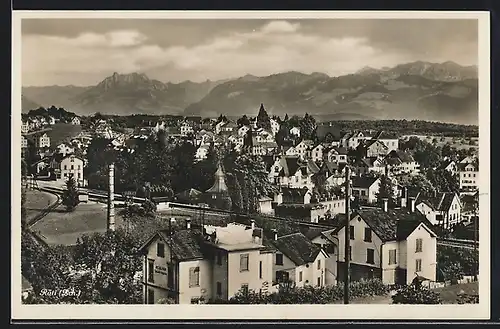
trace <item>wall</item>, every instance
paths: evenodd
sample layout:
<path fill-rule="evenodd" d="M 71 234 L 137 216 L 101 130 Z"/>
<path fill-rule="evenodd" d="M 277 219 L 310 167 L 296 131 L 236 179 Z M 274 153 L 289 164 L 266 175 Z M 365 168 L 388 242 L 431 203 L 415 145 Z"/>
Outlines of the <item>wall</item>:
<path fill-rule="evenodd" d="M 193 260 L 195 261 L 181 262 L 179 265 L 179 304 L 190 304 L 192 298 L 199 298 L 203 296 L 209 299 L 212 295 L 212 271 L 211 262 L 208 260 Z M 199 275 L 199 286 L 193 287 L 189 287 L 189 269 L 193 267 L 199 267 L 200 270 Z"/>
<path fill-rule="evenodd" d="M 333 245 L 334 247 L 333 252 L 327 252 L 328 257 L 325 260 L 325 275 L 324 273 L 325 281 L 325 285 L 335 285 L 337 281 L 337 273 L 338 247 L 337 243 L 334 243 L 328 240 L 321 236 L 319 236 L 312 240 L 312 242 L 319 245 L 326 251 L 326 245 Z"/>
<path fill-rule="evenodd" d="M 350 224 L 355 230 L 354 240 L 350 240 L 350 244 L 352 249 L 352 258 L 350 262 L 377 268 L 380 268 L 380 247 L 382 243 L 379 237 L 372 231 L 372 242 L 364 242 L 364 228 L 369 226 L 358 216 L 351 219 Z M 343 262 L 345 258 L 344 249 L 345 244 L 344 243 L 345 228 L 343 227 L 338 233 L 339 244 L 338 251 L 338 260 Z M 374 249 L 374 264 L 369 264 L 366 262 L 367 258 L 367 248 Z"/>
<path fill-rule="evenodd" d="M 269 252 L 261 253 L 259 251 L 259 259 L 262 263 L 262 278 L 259 278 L 260 283 L 261 287 L 259 288 L 263 293 L 267 292 L 272 293 L 273 273 L 273 253 Z M 260 290 L 255 290 L 258 291 Z"/>
<path fill-rule="evenodd" d="M 169 249 L 166 243 L 162 239 L 156 238 L 150 245 L 147 254 L 146 261 L 142 258 L 143 266 L 143 282 L 147 282 L 148 288 L 154 289 L 155 293 L 155 303 L 161 298 L 166 298 L 168 294 L 167 288 L 168 290 L 167 264 L 170 259 L 170 254 Z M 155 282 L 149 282 L 148 279 L 149 274 L 148 269 L 148 260 L 154 260 L 154 269 L 155 269 L 153 278 Z M 165 257 L 161 257 L 157 256 L 157 242 L 163 243 L 165 247 Z M 147 301 L 146 294 L 144 296 L 145 303 Z"/>
<path fill-rule="evenodd" d="M 212 288 L 213 286 L 212 295 L 213 299 L 218 297 L 224 299 L 228 299 L 228 254 L 226 251 L 219 249 L 215 249 L 214 252 L 218 254 L 221 259 L 221 265 L 218 265 L 216 261 L 213 259 L 212 274 Z M 217 296 L 217 282 L 221 282 L 221 290 L 222 294 L 219 296 Z M 239 270 L 239 264 L 238 267 Z"/>
<path fill-rule="evenodd" d="M 396 269 L 400 264 L 401 256 L 400 243 L 396 241 L 390 241 L 392 242 L 387 242 L 382 245 L 382 279 L 383 283 L 388 284 L 395 284 L 396 276 Z M 389 264 L 389 250 L 396 250 L 396 260 L 395 264 Z"/>
<path fill-rule="evenodd" d="M 61 168 L 61 178 L 65 181 L 68 179 L 70 174 L 74 174 L 73 175 L 74 178 L 77 183 L 83 184 L 84 181 L 83 170 L 84 165 L 82 160 L 78 158 L 74 158 L 74 162 L 71 162 L 71 157 L 67 157 L 61 161 L 60 170 Z M 73 169 L 71 169 L 71 166 L 73 166 Z M 66 169 L 64 169 L 65 167 L 66 165 Z"/>
<path fill-rule="evenodd" d="M 276 272 L 279 271 L 287 271 L 289 274 L 289 279 L 292 281 L 297 282 L 295 281 L 299 279 L 297 278 L 296 277 L 296 266 L 289 258 L 284 255 L 283 256 L 283 265 L 276 265 L 276 254 L 273 254 L 273 263 L 272 261 L 273 267 L 272 278 L 273 282 L 276 282 Z M 278 254 L 282 254 L 281 252 L 277 251 L 276 253 Z"/>
<path fill-rule="evenodd" d="M 436 218 L 436 214 L 427 204 L 423 203 L 419 203 L 416 207 L 417 210 L 423 215 L 434 225 L 437 223 Z"/>
<path fill-rule="evenodd" d="M 329 210 L 332 216 L 333 216 L 340 213 L 345 213 L 345 199 L 338 199 L 334 200 L 322 201 L 319 202 L 325 206 L 325 212 Z"/>
<path fill-rule="evenodd" d="M 436 281 L 436 253 L 437 251 L 436 238 L 431 236 L 429 232 L 422 224 L 417 229 L 408 236 L 407 241 L 407 282 L 409 283 L 415 278 L 416 259 L 422 259 L 422 271 L 418 273 L 420 275 L 432 281 Z M 415 250 L 417 238 L 423 238 L 422 252 L 416 253 Z"/>
<path fill-rule="evenodd" d="M 257 291 L 261 289 L 262 285 L 262 281 L 259 277 L 259 262 L 261 258 L 260 250 L 246 250 L 244 251 L 234 251 L 228 253 L 228 298 L 230 298 L 240 290 L 243 284 L 248 284 L 248 288 Z M 249 253 L 249 262 L 248 271 L 244 271 L 240 272 L 240 255 Z"/>

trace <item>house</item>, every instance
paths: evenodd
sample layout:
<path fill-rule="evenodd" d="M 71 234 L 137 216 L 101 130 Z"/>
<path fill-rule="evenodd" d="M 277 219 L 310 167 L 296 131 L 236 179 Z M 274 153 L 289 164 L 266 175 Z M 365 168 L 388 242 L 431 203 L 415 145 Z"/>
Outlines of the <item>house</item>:
<path fill-rule="evenodd" d="M 298 156 L 299 154 L 298 150 L 293 146 L 289 146 L 284 148 L 284 152 L 283 152 L 285 156 Z"/>
<path fill-rule="evenodd" d="M 276 120 L 271 118 L 270 121 L 272 134 L 275 135 L 279 132 L 280 128 L 280 123 Z"/>
<path fill-rule="evenodd" d="M 372 137 L 368 132 L 364 132 L 358 131 L 353 133 L 346 138 L 346 147 L 350 149 L 356 149 L 359 145 L 361 143 L 372 138 Z"/>
<path fill-rule="evenodd" d="M 182 123 L 180 127 L 180 132 L 182 136 L 187 136 L 194 133 L 194 129 L 192 123 L 186 121 Z"/>
<path fill-rule="evenodd" d="M 244 125 L 239 128 L 238 129 L 238 136 L 242 136 L 241 137 L 245 136 L 250 129 L 251 128 L 247 125 Z"/>
<path fill-rule="evenodd" d="M 28 121 L 27 120 L 23 120 L 22 122 L 21 129 L 21 133 L 24 134 L 28 133 L 30 129 L 30 126 Z"/>
<path fill-rule="evenodd" d="M 405 151 L 397 150 L 393 150 L 387 154 L 384 160 L 385 163 L 388 167 L 391 173 L 395 175 L 404 174 L 408 174 L 413 175 L 419 173 L 419 164 L 415 161 L 413 157 L 409 152 Z"/>
<path fill-rule="evenodd" d="M 235 132 L 238 128 L 237 124 L 235 122 L 229 121 L 220 127 L 220 132 L 227 132 L 231 133 Z"/>
<path fill-rule="evenodd" d="M 373 158 L 382 157 L 386 156 L 389 152 L 389 150 L 387 146 L 381 141 L 376 139 L 371 139 L 363 142 L 359 144 L 358 149 L 358 150 L 362 156 L 363 157 Z"/>
<path fill-rule="evenodd" d="M 460 191 L 467 192 L 475 191 L 478 189 L 479 181 L 479 167 L 477 163 L 465 163 L 461 162 L 458 164 L 459 180 L 459 185 Z"/>
<path fill-rule="evenodd" d="M 428 222 L 420 213 L 406 209 L 390 210 L 386 209 L 374 208 L 361 209 L 355 212 L 350 220 L 349 235 L 350 247 L 347 253 L 350 259 L 351 280 L 356 281 L 365 278 L 380 278 L 384 284 L 410 284 L 417 275 L 432 281 L 436 281 L 436 261 L 437 247 L 436 234 L 432 231 Z M 338 238 L 338 277 L 341 281 L 345 272 L 345 223 L 335 230 Z"/>
<path fill-rule="evenodd" d="M 222 121 L 218 122 L 215 126 L 215 133 L 218 134 L 222 131 L 222 127 L 228 122 L 225 121 Z"/>
<path fill-rule="evenodd" d="M 274 135 L 270 132 L 262 129 L 258 131 L 256 131 L 256 133 L 255 138 L 257 143 L 264 142 L 268 142 L 272 143 L 275 142 Z"/>
<path fill-rule="evenodd" d="M 303 159 L 309 158 L 309 153 L 310 149 L 314 146 L 314 142 L 311 140 L 303 140 L 295 146 L 295 148 L 297 151 L 300 157 Z"/>
<path fill-rule="evenodd" d="M 365 177 L 354 177 L 352 180 L 352 194 L 354 197 L 358 197 L 361 202 L 370 204 L 374 203 L 377 199 L 377 195 L 379 191 L 380 183 L 380 178 L 376 177 L 369 177 L 363 176 Z"/>
<path fill-rule="evenodd" d="M 345 180 L 345 171 L 346 163 L 339 163 L 335 162 L 325 161 L 322 165 L 319 172 L 316 174 L 321 175 L 325 175 L 325 186 L 329 187 L 338 186 L 344 184 Z"/>
<path fill-rule="evenodd" d="M 286 218 L 291 218 L 300 221 L 315 223 L 318 223 L 325 215 L 325 205 L 318 203 L 298 204 L 300 203 L 283 203 L 275 205 L 275 215 L 279 217 Z"/>
<path fill-rule="evenodd" d="M 71 124 L 74 125 L 80 125 L 81 123 L 80 119 L 78 118 L 80 117 L 74 116 L 71 121 Z M 55 123 L 55 119 L 54 122 L 54 123 L 51 122 L 51 124 L 56 124 Z"/>
<path fill-rule="evenodd" d="M 458 169 L 457 165 L 454 160 L 449 159 L 445 159 L 438 168 L 440 170 L 445 170 L 453 174 L 455 174 L 456 173 Z"/>
<path fill-rule="evenodd" d="M 400 149 L 399 148 L 399 140 L 397 136 L 393 134 L 388 133 L 384 131 L 378 131 L 372 139 L 373 140 L 377 140 L 381 142 L 387 147 L 388 151 L 389 152 Z"/>
<path fill-rule="evenodd" d="M 327 230 L 323 228 L 314 228 L 310 227 L 307 231 L 303 233 L 313 243 L 321 248 L 328 256 L 325 260 L 325 284 L 328 286 L 337 285 L 337 263 L 338 259 L 337 255 L 338 243 L 336 234 L 334 232 L 335 228 Z"/>
<path fill-rule="evenodd" d="M 478 159 L 474 156 L 467 156 L 465 157 L 459 161 L 459 163 L 464 164 L 469 164 L 473 163 Z"/>
<path fill-rule="evenodd" d="M 280 188 L 281 200 L 282 201 L 278 203 L 293 204 L 307 204 L 311 203 L 312 194 L 310 190 L 306 187 L 300 188 L 282 187 Z"/>
<path fill-rule="evenodd" d="M 62 158 L 60 162 L 60 177 L 63 181 L 67 181 L 70 177 L 74 177 L 75 183 L 79 186 L 85 186 L 84 173 L 83 169 L 84 167 L 84 161 L 79 157 L 73 154 L 67 155 Z"/>
<path fill-rule="evenodd" d="M 38 148 L 49 148 L 50 146 L 50 137 L 46 134 L 48 133 L 44 133 L 36 139 L 38 144 L 37 145 Z"/>
<path fill-rule="evenodd" d="M 301 137 L 300 136 L 301 131 L 299 127 L 292 127 L 289 131 L 291 135 L 293 135 L 297 137 Z"/>
<path fill-rule="evenodd" d="M 62 143 L 57 146 L 57 152 L 65 156 L 67 155 L 75 152 L 75 148 L 65 143 Z"/>
<path fill-rule="evenodd" d="M 315 162 L 319 162 L 323 161 L 323 152 L 325 148 L 323 144 L 318 144 L 314 146 L 313 146 L 310 151 L 310 156 L 311 160 Z"/>
<path fill-rule="evenodd" d="M 265 196 L 261 196 L 259 199 L 259 212 L 265 214 L 273 214 L 274 212 L 272 205 L 273 199 L 269 197 Z"/>
<path fill-rule="evenodd" d="M 280 164 L 282 168 L 278 174 L 278 181 L 279 185 L 293 187 L 305 187 L 312 188 L 313 186 L 312 176 L 318 172 L 319 172 L 319 167 L 311 160 L 303 162 L 299 157 L 286 156 L 282 156 Z"/>
<path fill-rule="evenodd" d="M 337 126 L 336 126 L 331 122 L 327 123 L 320 123 L 316 128 L 315 134 L 319 141 L 325 142 L 326 143 L 330 143 L 334 142 L 339 143 L 343 134 L 342 133 Z"/>
<path fill-rule="evenodd" d="M 158 232 L 147 241 L 140 249 L 143 259 L 143 283 L 144 303 L 151 304 L 161 303 L 162 300 L 168 298 L 179 304 L 196 304 L 216 299 L 228 300 L 241 290 L 253 290 L 257 292 L 271 292 L 273 275 L 273 252 L 262 244 L 262 230 L 246 226 L 231 224 L 225 227 L 217 227 L 205 225 L 203 229 L 191 227 L 190 221 L 186 221 L 186 226 L 179 229 L 162 230 Z"/>
<path fill-rule="evenodd" d="M 314 194 L 312 201 L 314 203 L 319 203 L 325 206 L 325 218 L 333 218 L 335 215 L 345 213 L 345 196 L 342 194 L 337 195 L 332 192 L 328 191 L 327 192 Z"/>
<path fill-rule="evenodd" d="M 381 173 L 380 174 L 385 172 L 385 164 L 383 159 L 379 158 L 360 158 L 356 159 L 352 166 L 354 170 L 354 171 L 358 176 L 362 176 L 367 174 L 371 172 L 377 173 Z"/>
<path fill-rule="evenodd" d="M 275 239 L 269 242 L 278 250 L 274 253 L 273 270 L 273 283 L 294 282 L 297 287 L 302 287 L 307 285 L 311 286 L 322 287 L 326 285 L 325 275 L 326 277 L 325 264 L 328 256 L 324 250 L 310 241 L 310 240 L 300 232 L 278 237 L 277 233 L 275 233 Z"/>
<path fill-rule="evenodd" d="M 23 135 L 21 135 L 21 148 L 27 148 L 28 146 L 28 142 L 27 138 Z"/>
<path fill-rule="evenodd" d="M 277 148 L 278 147 L 277 143 L 273 142 L 260 142 L 258 143 L 253 143 L 252 150 L 252 154 L 261 156 L 270 154 L 274 152 Z"/>
<path fill-rule="evenodd" d="M 335 146 L 325 150 L 323 153 L 325 157 L 325 161 L 333 162 L 338 163 L 346 163 L 348 162 L 347 149 L 348 148 Z"/>
<path fill-rule="evenodd" d="M 416 208 L 417 210 L 428 219 L 431 224 L 441 226 L 448 229 L 461 222 L 461 209 L 462 207 L 460 198 L 456 193 L 450 192 L 445 192 L 441 193 L 437 193 L 434 197 L 417 199 Z"/>
<path fill-rule="evenodd" d="M 209 150 L 209 146 L 207 145 L 202 145 L 198 147 L 195 154 L 195 158 L 197 161 L 201 161 L 207 158 L 207 155 Z"/>

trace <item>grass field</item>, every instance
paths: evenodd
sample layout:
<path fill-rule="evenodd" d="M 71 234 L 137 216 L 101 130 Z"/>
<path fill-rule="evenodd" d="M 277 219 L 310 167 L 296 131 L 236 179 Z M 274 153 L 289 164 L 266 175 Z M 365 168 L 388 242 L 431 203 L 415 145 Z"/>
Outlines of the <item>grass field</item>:
<path fill-rule="evenodd" d="M 434 291 L 439 293 L 444 304 L 453 304 L 457 303 L 457 298 L 459 293 L 464 293 L 470 295 L 479 295 L 479 282 L 473 282 L 471 283 L 467 283 L 448 286 L 441 288 L 436 288 Z"/>
<path fill-rule="evenodd" d="M 26 212 L 27 220 L 30 220 L 39 213 L 45 208 L 54 203 L 58 199 L 55 195 L 49 193 L 36 190 L 26 190 Z"/>
<path fill-rule="evenodd" d="M 41 234 L 49 244 L 54 245 L 58 244 L 71 245 L 76 244 L 77 238 L 85 234 L 90 234 L 96 232 L 106 232 L 106 226 L 107 209 L 105 204 L 91 202 L 87 203 L 80 203 L 74 211 L 69 213 L 61 206 L 57 208 L 32 227 L 32 230 Z M 118 228 L 122 223 L 122 219 L 118 214 L 118 209 L 115 209 L 116 224 Z"/>
<path fill-rule="evenodd" d="M 51 130 L 47 132 L 47 133 L 51 140 L 51 145 L 55 146 L 76 136 L 82 131 L 81 125 L 75 125 L 63 123 L 58 123 L 52 126 L 51 125 Z"/>
<path fill-rule="evenodd" d="M 478 148 L 478 137 L 473 138 L 469 138 L 463 137 L 465 138 L 453 137 L 442 136 L 408 135 L 404 136 L 404 138 L 408 138 L 412 136 L 416 137 L 427 142 L 432 143 L 434 137 L 437 141 L 436 145 L 441 147 L 446 144 L 448 144 L 452 147 L 460 149 Z M 473 145 L 470 144 L 472 140 Z"/>

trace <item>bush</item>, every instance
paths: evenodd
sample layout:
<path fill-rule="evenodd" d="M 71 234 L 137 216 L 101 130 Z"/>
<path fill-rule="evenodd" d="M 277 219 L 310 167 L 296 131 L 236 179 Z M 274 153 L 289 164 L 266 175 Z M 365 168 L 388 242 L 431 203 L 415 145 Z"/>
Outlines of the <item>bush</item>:
<path fill-rule="evenodd" d="M 458 304 L 475 304 L 479 303 L 479 295 L 475 295 L 461 294 L 462 295 L 458 295 L 457 300 Z"/>
<path fill-rule="evenodd" d="M 422 286 L 417 286 L 412 284 L 412 285 L 405 286 L 398 290 L 392 297 L 393 304 L 441 304 L 440 295 Z"/>

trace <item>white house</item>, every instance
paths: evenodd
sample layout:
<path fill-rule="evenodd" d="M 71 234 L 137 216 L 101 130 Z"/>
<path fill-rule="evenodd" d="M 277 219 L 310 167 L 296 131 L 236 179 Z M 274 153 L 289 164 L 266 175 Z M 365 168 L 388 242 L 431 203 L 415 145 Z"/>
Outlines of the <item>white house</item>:
<path fill-rule="evenodd" d="M 207 158 L 207 155 L 209 150 L 209 146 L 207 145 L 202 145 L 196 149 L 195 158 L 197 161 L 201 161 Z"/>
<path fill-rule="evenodd" d="M 57 152 L 65 156 L 67 155 L 75 152 L 75 148 L 65 143 L 62 143 L 57 146 Z"/>
<path fill-rule="evenodd" d="M 81 123 L 80 119 L 76 116 L 74 116 L 71 121 L 71 124 L 76 125 L 80 125 Z M 53 124 L 52 122 L 51 124 Z"/>
<path fill-rule="evenodd" d="M 316 245 L 322 248 L 328 256 L 325 260 L 325 282 L 327 286 L 336 285 L 337 283 L 337 263 L 338 259 L 337 255 L 338 243 L 338 239 L 335 233 L 334 234 L 335 229 L 326 230 L 322 229 L 316 229 L 310 228 L 304 235 L 312 241 Z"/>
<path fill-rule="evenodd" d="M 388 133 L 384 131 L 378 131 L 372 139 L 377 140 L 381 142 L 388 148 L 388 152 L 399 149 L 399 140 L 397 136 L 393 134 Z"/>
<path fill-rule="evenodd" d="M 407 174 L 414 175 L 419 173 L 419 166 L 418 162 L 416 162 L 411 154 L 405 151 L 393 150 L 387 155 L 384 159 L 385 164 L 388 165 L 389 169 L 392 173 L 396 175 L 401 174 Z"/>
<path fill-rule="evenodd" d="M 299 154 L 298 150 L 293 146 L 289 146 L 291 147 L 286 147 L 284 150 L 284 155 L 287 156 L 298 156 Z"/>
<path fill-rule="evenodd" d="M 289 131 L 291 135 L 293 135 L 299 137 L 300 137 L 301 131 L 299 127 L 292 127 Z"/>
<path fill-rule="evenodd" d="M 313 146 L 310 151 L 310 157 L 312 161 L 317 162 L 323 161 L 324 154 L 323 153 L 325 149 L 324 145 L 320 144 L 316 144 L 318 145 Z"/>
<path fill-rule="evenodd" d="M 310 241 L 308 238 L 301 233 L 295 233 L 278 237 L 277 232 L 271 243 L 277 250 L 274 255 L 273 270 L 273 283 L 294 282 L 297 287 L 302 287 L 307 285 L 321 287 L 326 286 L 326 274 L 325 267 L 328 256 L 324 250 Z"/>
<path fill-rule="evenodd" d="M 187 136 L 194 133 L 194 129 L 191 123 L 189 122 L 183 122 L 180 128 L 181 135 L 183 136 Z"/>
<path fill-rule="evenodd" d="M 270 121 L 271 126 L 271 130 L 273 134 L 274 135 L 275 135 L 279 132 L 280 126 L 279 122 L 276 120 L 271 118 Z"/>
<path fill-rule="evenodd" d="M 325 149 L 323 153 L 326 160 L 326 161 L 338 163 L 346 163 L 348 162 L 347 153 L 347 149 L 344 147 L 340 147 L 334 146 L 334 147 L 327 149 Z"/>
<path fill-rule="evenodd" d="M 21 135 L 21 148 L 26 148 L 28 147 L 28 143 L 27 138 L 23 135 Z"/>
<path fill-rule="evenodd" d="M 461 220 L 461 209 L 462 207 L 460 198 L 456 193 L 448 192 L 435 194 L 437 196 L 430 198 L 417 200 L 416 206 L 417 210 L 427 218 L 431 224 L 441 226 L 448 229 L 459 223 Z"/>
<path fill-rule="evenodd" d="M 417 275 L 432 281 L 436 281 L 436 262 L 437 246 L 436 235 L 431 229 L 425 218 L 420 214 L 403 209 L 397 210 L 387 210 L 376 208 L 358 210 L 351 218 L 349 231 L 350 247 L 348 254 L 350 260 L 351 278 L 356 281 L 365 278 L 379 278 L 386 284 L 410 284 Z M 338 239 L 338 279 L 343 280 L 345 268 L 345 225 L 341 225 L 336 231 Z"/>
<path fill-rule="evenodd" d="M 479 181 L 479 166 L 475 163 L 462 163 L 462 162 L 458 164 L 459 178 L 459 186 L 461 191 L 465 192 L 469 192 L 474 191 L 478 189 Z"/>
<path fill-rule="evenodd" d="M 370 203 L 368 204 L 374 203 L 377 199 L 377 195 L 379 191 L 380 183 L 380 178 L 374 177 L 368 177 L 354 177 L 352 180 L 352 195 L 355 197 L 359 197 L 359 200 L 365 203 Z"/>
<path fill-rule="evenodd" d="M 83 169 L 84 167 L 84 160 L 72 154 L 63 157 L 60 163 L 60 172 L 61 176 L 60 177 L 63 181 L 67 181 L 71 177 L 73 177 L 78 186 L 85 186 L 84 173 Z"/>
<path fill-rule="evenodd" d="M 238 130 L 238 135 L 243 137 L 243 136 L 247 135 L 246 134 L 250 129 L 250 127 L 248 125 L 245 125 L 241 126 Z"/>
<path fill-rule="evenodd" d="M 295 146 L 295 148 L 297 151 L 300 157 L 303 159 L 309 158 L 309 153 L 310 149 L 314 146 L 314 142 L 311 140 L 303 140 Z"/>
<path fill-rule="evenodd" d="M 22 122 L 21 129 L 21 133 L 23 133 L 24 134 L 29 132 L 30 128 L 29 122 L 27 120 L 23 120 Z"/>
<path fill-rule="evenodd" d="M 44 133 L 37 139 L 38 143 L 38 148 L 49 148 L 50 146 L 50 137 L 45 133 Z"/>
<path fill-rule="evenodd" d="M 151 304 L 161 303 L 162 299 L 169 298 L 179 304 L 195 304 L 212 299 L 228 300 L 241 290 L 253 290 L 257 292 L 272 292 L 273 262 L 273 253 L 262 245 L 262 230 L 235 224 L 231 224 L 225 227 L 216 227 L 205 225 L 203 231 L 199 228 L 191 228 L 190 221 L 182 224 L 187 226 L 171 230 L 159 231 L 139 249 L 143 255 L 143 267 L 144 303 Z"/>

